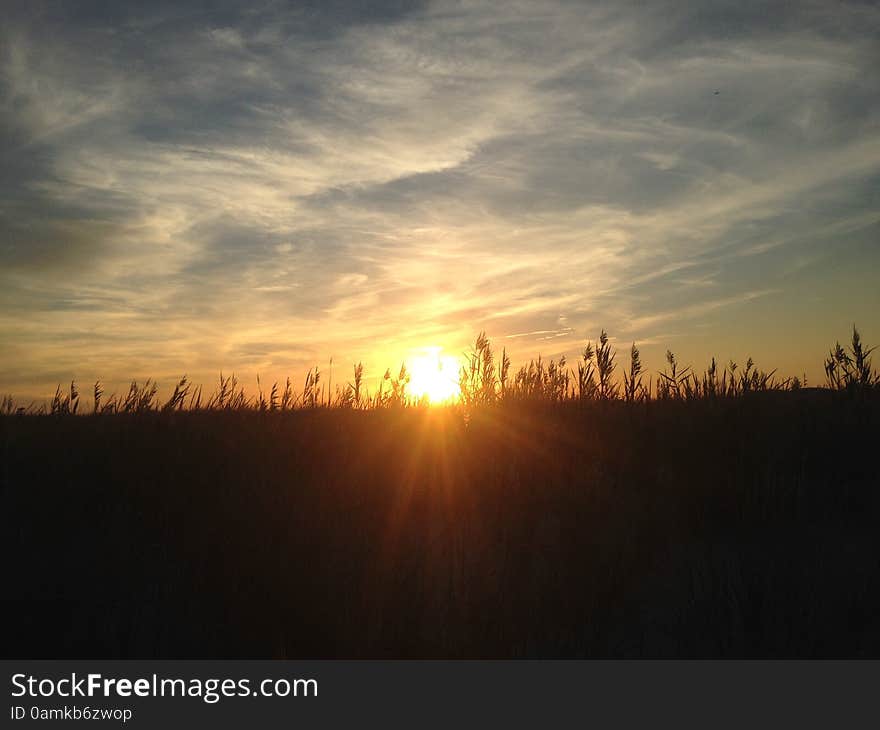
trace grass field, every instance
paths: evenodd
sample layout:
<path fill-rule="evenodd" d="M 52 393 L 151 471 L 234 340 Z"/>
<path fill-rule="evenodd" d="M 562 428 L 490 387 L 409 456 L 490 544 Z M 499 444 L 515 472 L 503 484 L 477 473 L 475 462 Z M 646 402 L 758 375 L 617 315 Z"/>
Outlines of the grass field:
<path fill-rule="evenodd" d="M 634 353 L 619 369 L 606 339 L 590 345 L 578 363 L 532 363 L 517 371 L 481 337 L 461 375 L 462 396 L 456 404 L 433 408 L 406 400 L 406 373 L 390 377 L 382 393 L 355 392 L 356 377 L 333 392 L 314 390 L 268 392 L 250 399 L 228 382 L 225 395 L 203 396 L 185 383 L 162 404 L 148 385 L 109 403 L 96 385 L 93 407 L 79 406 L 80 394 L 64 390 L 45 409 L 19 410 L 8 398 L 0 422 L 4 583 L 4 655 L 21 657 L 792 657 L 880 657 L 880 480 L 877 465 L 880 401 L 877 374 L 857 337 L 849 349 L 833 349 L 826 362 L 827 388 L 807 388 L 748 366 L 691 372 L 670 361 L 666 371 L 647 380 Z"/>

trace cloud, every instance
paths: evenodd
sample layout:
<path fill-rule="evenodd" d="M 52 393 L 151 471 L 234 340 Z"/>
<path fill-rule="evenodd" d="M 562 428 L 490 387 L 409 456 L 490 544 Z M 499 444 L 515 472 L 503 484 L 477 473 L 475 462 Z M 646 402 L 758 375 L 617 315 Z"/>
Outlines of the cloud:
<path fill-rule="evenodd" d="M 11 8 L 0 39 L 0 256 L 0 340 L 0 386 L 42 388 L 62 370 L 126 377 L 126 366 L 165 377 L 238 368 L 275 372 L 333 354 L 377 366 L 431 343 L 459 350 L 481 329 L 509 341 L 518 356 L 534 355 L 541 344 L 569 353 L 602 325 L 626 338 L 656 339 L 660 330 L 698 346 L 691 329 L 750 307 L 796 308 L 803 288 L 830 257 L 876 268 L 880 254 L 863 243 L 873 235 L 880 164 L 878 10 L 868 5 L 799 4 L 774 11 L 750 3 L 653 6 L 543 2 L 438 2 L 263 4 L 247 9 L 222 3 L 209 11 L 193 4 L 31 4 Z M 870 316 L 863 297 L 844 317 Z"/>

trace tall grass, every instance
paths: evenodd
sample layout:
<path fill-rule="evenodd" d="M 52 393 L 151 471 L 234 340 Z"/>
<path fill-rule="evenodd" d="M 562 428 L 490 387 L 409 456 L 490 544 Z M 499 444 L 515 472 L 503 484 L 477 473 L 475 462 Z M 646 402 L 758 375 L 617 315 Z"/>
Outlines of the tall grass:
<path fill-rule="evenodd" d="M 715 357 L 702 372 L 681 364 L 671 350 L 666 352 L 666 366 L 652 377 L 644 369 L 636 342 L 631 343 L 628 366 L 618 378 L 617 353 L 604 329 L 595 342 L 588 341 L 573 369 L 564 358 L 545 360 L 540 356 L 523 365 L 510 377 L 511 362 L 505 348 L 498 359 L 485 332 L 479 333 L 460 370 L 458 404 L 465 407 L 520 401 L 543 401 L 551 403 L 623 400 L 627 402 L 737 398 L 756 392 L 800 390 L 804 384 L 798 377 L 778 378 L 775 370 L 763 371 L 749 357 L 742 368 L 732 359 L 720 372 Z M 126 395 L 106 395 L 102 382 L 94 383 L 92 414 L 140 413 L 152 411 L 213 410 L 281 411 L 325 407 L 364 409 L 425 406 L 425 400 L 412 396 L 408 390 L 410 378 L 405 362 L 394 377 L 388 368 L 373 393 L 366 387 L 363 363 L 354 366 L 352 379 L 330 391 L 331 380 L 325 390 L 319 367 L 307 371 L 301 392 L 296 391 L 289 376 L 284 383 L 273 382 L 266 396 L 258 375 L 256 395 L 249 395 L 234 373 L 225 377 L 222 372 L 214 389 L 204 399 L 202 386 L 194 386 L 185 375 L 176 384 L 167 401 L 158 401 L 158 385 L 148 378 L 142 385 L 133 380 Z M 874 368 L 871 356 L 875 348 L 866 348 L 854 326 L 848 350 L 837 342 L 824 360 L 825 387 L 831 391 L 863 394 L 880 388 L 880 373 Z M 17 406 L 12 395 L 3 396 L 0 413 L 71 415 L 80 413 L 80 394 L 75 381 L 67 387 L 58 386 L 49 404 Z"/>
<path fill-rule="evenodd" d="M 850 350 L 846 351 L 838 341 L 825 360 L 824 367 L 828 387 L 835 390 L 862 390 L 879 387 L 880 383 L 880 373 L 872 367 L 871 356 L 875 348 L 866 348 L 862 345 L 860 334 L 854 325 L 851 340 Z"/>
<path fill-rule="evenodd" d="M 88 408 L 75 382 L 58 389 L 49 405 L 19 410 L 11 396 L 0 399 L 0 530 L 6 590 L 0 600 L 10 616 L 1 639 L 7 656 L 186 657 L 387 657 L 880 656 L 880 571 L 877 566 L 880 493 L 874 454 L 880 421 L 878 376 L 856 331 L 850 346 L 831 349 L 827 387 L 805 390 L 798 379 L 780 379 L 750 362 L 694 369 L 669 352 L 662 372 L 647 373 L 636 342 L 619 354 L 604 331 L 573 361 L 537 358 L 514 369 L 506 350 L 496 353 L 482 332 L 458 373 L 462 396 L 454 406 L 430 410 L 408 394 L 408 368 L 388 370 L 370 392 L 360 362 L 347 374 L 312 369 L 301 379 L 262 384 L 250 396 L 235 375 L 224 375 L 205 393 L 183 376 L 164 399 L 153 381 L 134 382 L 118 396 L 96 382 Z"/>

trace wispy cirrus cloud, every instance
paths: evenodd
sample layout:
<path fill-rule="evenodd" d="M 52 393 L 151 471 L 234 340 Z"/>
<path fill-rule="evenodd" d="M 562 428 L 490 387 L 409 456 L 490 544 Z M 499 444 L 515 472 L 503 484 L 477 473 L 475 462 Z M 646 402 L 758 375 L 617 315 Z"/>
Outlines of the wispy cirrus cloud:
<path fill-rule="evenodd" d="M 221 368 L 279 374 L 330 357 L 365 360 L 378 370 L 414 348 L 437 343 L 458 350 L 481 328 L 510 345 L 517 357 L 574 352 L 603 325 L 624 339 L 654 342 L 661 332 L 694 357 L 738 351 L 749 328 L 767 356 L 800 357 L 828 335 L 823 329 L 855 318 L 876 330 L 878 299 L 864 285 L 879 262 L 876 208 L 880 175 L 879 13 L 872 6 L 807 4 L 774 10 L 749 5 L 661 6 L 568 2 L 375 4 L 266 2 L 246 9 L 220 4 L 209 11 L 183 4 L 22 5 L 11 9 L 0 43 L 0 256 L 0 385 L 40 393 L 55 379 L 190 374 L 204 379 Z M 816 337 L 801 330 L 796 345 L 772 345 L 768 330 L 804 320 L 816 323 Z"/>

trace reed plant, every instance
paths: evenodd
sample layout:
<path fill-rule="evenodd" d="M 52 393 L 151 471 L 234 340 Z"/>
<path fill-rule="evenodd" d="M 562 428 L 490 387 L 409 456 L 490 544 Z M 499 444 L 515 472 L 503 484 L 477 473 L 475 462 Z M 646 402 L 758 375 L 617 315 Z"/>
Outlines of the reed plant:
<path fill-rule="evenodd" d="M 750 356 L 742 369 L 734 359 L 721 369 L 713 356 L 705 369 L 697 372 L 690 365 L 682 366 L 671 349 L 666 352 L 666 366 L 653 378 L 645 370 L 636 341 L 629 348 L 629 366 L 618 379 L 617 354 L 604 328 L 595 342 L 588 340 L 573 369 L 564 355 L 547 361 L 539 355 L 511 374 L 511 361 L 505 347 L 497 358 L 486 332 L 479 333 L 459 372 L 457 404 L 467 409 L 506 402 L 545 401 L 549 403 L 607 401 L 634 402 L 739 398 L 756 392 L 801 390 L 806 387 L 806 377 L 778 378 L 775 370 L 766 371 L 758 367 Z M 425 404 L 409 392 L 410 375 L 404 362 L 395 377 L 388 368 L 373 394 L 367 389 L 365 367 L 361 361 L 354 365 L 352 380 L 332 387 L 329 380 L 325 388 L 318 366 L 306 372 L 301 393 L 296 392 L 289 376 L 282 384 L 275 380 L 266 395 L 258 375 L 256 396 L 249 395 L 234 373 L 226 377 L 221 371 L 216 388 L 207 396 L 185 376 L 178 380 L 166 401 L 158 401 L 158 384 L 149 378 L 141 384 L 132 380 L 127 393 L 106 395 L 102 381 L 94 382 L 91 414 L 102 415 L 143 413 L 153 411 L 209 411 L 252 410 L 273 412 L 297 409 L 335 408 L 362 409 L 421 406 Z M 855 326 L 848 349 L 837 342 L 824 360 L 825 388 L 832 391 L 866 394 L 880 389 L 880 374 L 872 364 L 873 347 L 865 347 Z M 44 405 L 17 406 L 12 394 L 3 397 L 0 414 L 47 414 L 63 416 L 80 414 L 80 393 L 75 380 L 66 387 L 59 385 L 50 401 Z"/>

